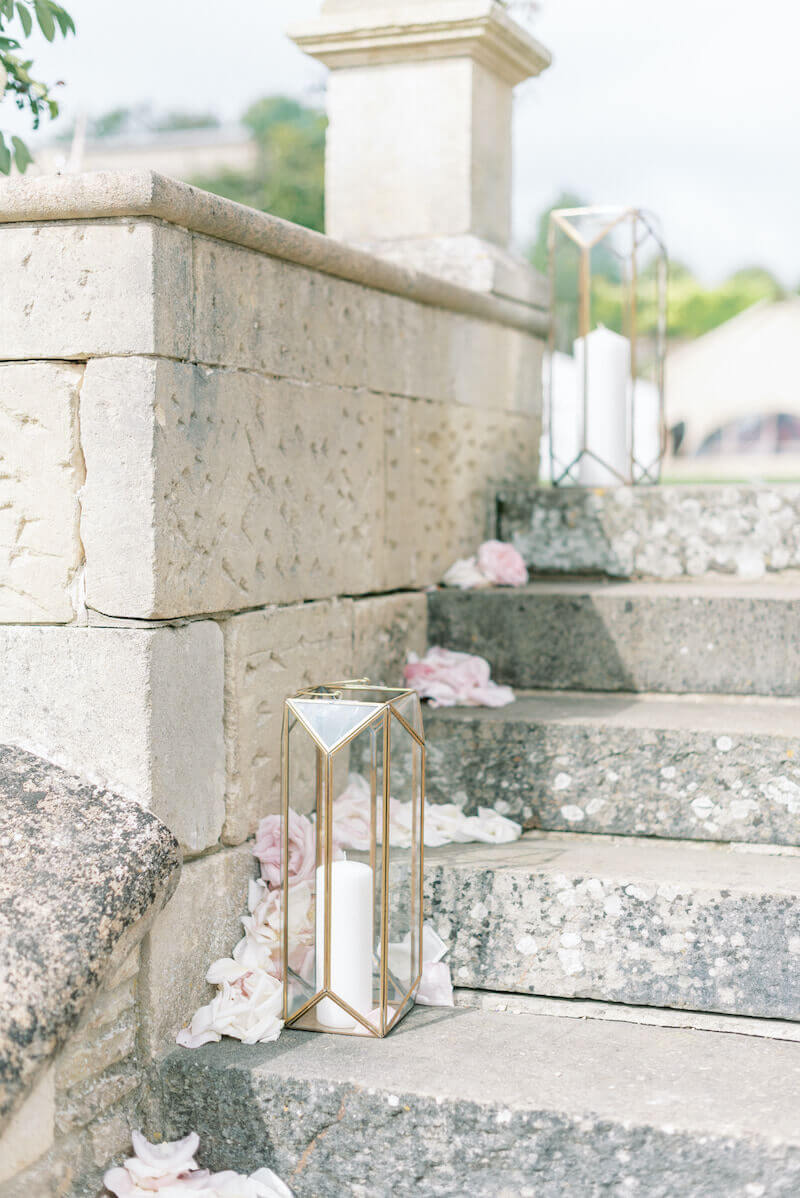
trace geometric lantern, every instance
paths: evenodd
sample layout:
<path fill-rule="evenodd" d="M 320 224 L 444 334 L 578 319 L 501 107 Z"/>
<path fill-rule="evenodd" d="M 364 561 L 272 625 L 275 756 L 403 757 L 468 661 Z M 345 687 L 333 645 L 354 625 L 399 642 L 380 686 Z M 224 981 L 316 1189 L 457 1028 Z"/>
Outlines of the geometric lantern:
<path fill-rule="evenodd" d="M 549 440 L 550 477 L 554 485 L 608 486 L 658 482 L 666 444 L 664 409 L 664 364 L 666 340 L 667 255 L 653 216 L 641 209 L 587 207 L 552 211 L 548 231 L 550 294 L 549 363 L 545 386 L 545 433 Z"/>
<path fill-rule="evenodd" d="M 280 921 L 282 936 L 283 1019 L 288 1026 L 343 1034 L 385 1036 L 412 1006 L 422 967 L 423 824 L 425 749 L 419 697 L 415 691 L 371 686 L 367 680 L 323 684 L 302 690 L 285 701 L 282 748 L 281 871 Z"/>

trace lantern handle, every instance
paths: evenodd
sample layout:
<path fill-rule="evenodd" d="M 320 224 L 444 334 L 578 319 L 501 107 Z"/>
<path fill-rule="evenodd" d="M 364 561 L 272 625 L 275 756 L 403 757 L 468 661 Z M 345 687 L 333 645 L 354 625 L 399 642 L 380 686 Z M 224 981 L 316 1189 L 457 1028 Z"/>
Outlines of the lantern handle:
<path fill-rule="evenodd" d="M 304 694 L 323 689 L 343 689 L 362 686 L 371 685 L 369 678 L 353 679 L 318 683 L 312 686 L 303 687 L 298 690 L 297 694 Z M 378 689 L 387 689 L 385 688 L 375 688 Z"/>

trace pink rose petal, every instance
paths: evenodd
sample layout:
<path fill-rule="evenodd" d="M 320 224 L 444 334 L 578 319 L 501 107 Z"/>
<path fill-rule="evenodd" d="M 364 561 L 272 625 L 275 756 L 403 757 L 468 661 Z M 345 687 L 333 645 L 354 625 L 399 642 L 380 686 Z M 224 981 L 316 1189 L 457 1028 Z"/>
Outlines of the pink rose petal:
<path fill-rule="evenodd" d="M 417 690 L 421 698 L 429 699 L 433 707 L 454 705 L 499 707 L 514 701 L 513 691 L 509 687 L 496 685 L 491 679 L 489 662 L 479 656 L 457 652 L 434 646 L 428 650 L 424 658 L 420 659 L 412 652 L 404 669 L 404 675 L 407 685 Z"/>
<path fill-rule="evenodd" d="M 479 570 L 491 583 L 516 587 L 527 584 L 528 572 L 524 561 L 518 551 L 510 544 L 491 539 L 480 546 L 477 556 L 477 565 Z"/>

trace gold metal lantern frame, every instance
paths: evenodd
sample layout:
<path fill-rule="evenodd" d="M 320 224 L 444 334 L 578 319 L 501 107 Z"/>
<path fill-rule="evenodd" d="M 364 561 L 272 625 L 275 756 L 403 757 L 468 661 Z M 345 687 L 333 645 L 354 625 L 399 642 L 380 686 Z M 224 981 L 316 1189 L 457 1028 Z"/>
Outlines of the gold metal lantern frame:
<path fill-rule="evenodd" d="M 550 476 L 553 485 L 614 485 L 658 482 L 666 446 L 664 395 L 667 301 L 667 256 L 655 216 L 636 207 L 580 207 L 557 209 L 551 212 L 548 233 L 550 316 L 545 393 L 545 432 L 549 440 Z"/>
<path fill-rule="evenodd" d="M 281 901 L 283 1016 L 286 1026 L 351 1035 L 386 1036 L 411 1008 L 422 969 L 422 912 L 425 746 L 420 702 L 416 691 L 373 686 L 365 679 L 307 687 L 285 701 L 282 736 Z"/>

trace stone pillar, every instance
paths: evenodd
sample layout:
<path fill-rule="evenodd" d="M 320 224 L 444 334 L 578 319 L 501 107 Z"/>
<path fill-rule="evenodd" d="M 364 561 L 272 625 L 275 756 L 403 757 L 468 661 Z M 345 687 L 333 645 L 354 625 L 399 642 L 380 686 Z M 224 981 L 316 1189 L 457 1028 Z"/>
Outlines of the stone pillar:
<path fill-rule="evenodd" d="M 377 253 L 483 291 L 492 291 L 539 306 L 545 301 L 537 275 L 509 253 L 512 163 L 511 138 L 512 94 L 515 84 L 546 69 L 550 54 L 509 16 L 504 5 L 491 0 L 325 0 L 319 19 L 289 32 L 298 45 L 331 69 L 328 87 L 329 128 L 326 161 L 326 232 Z"/>

